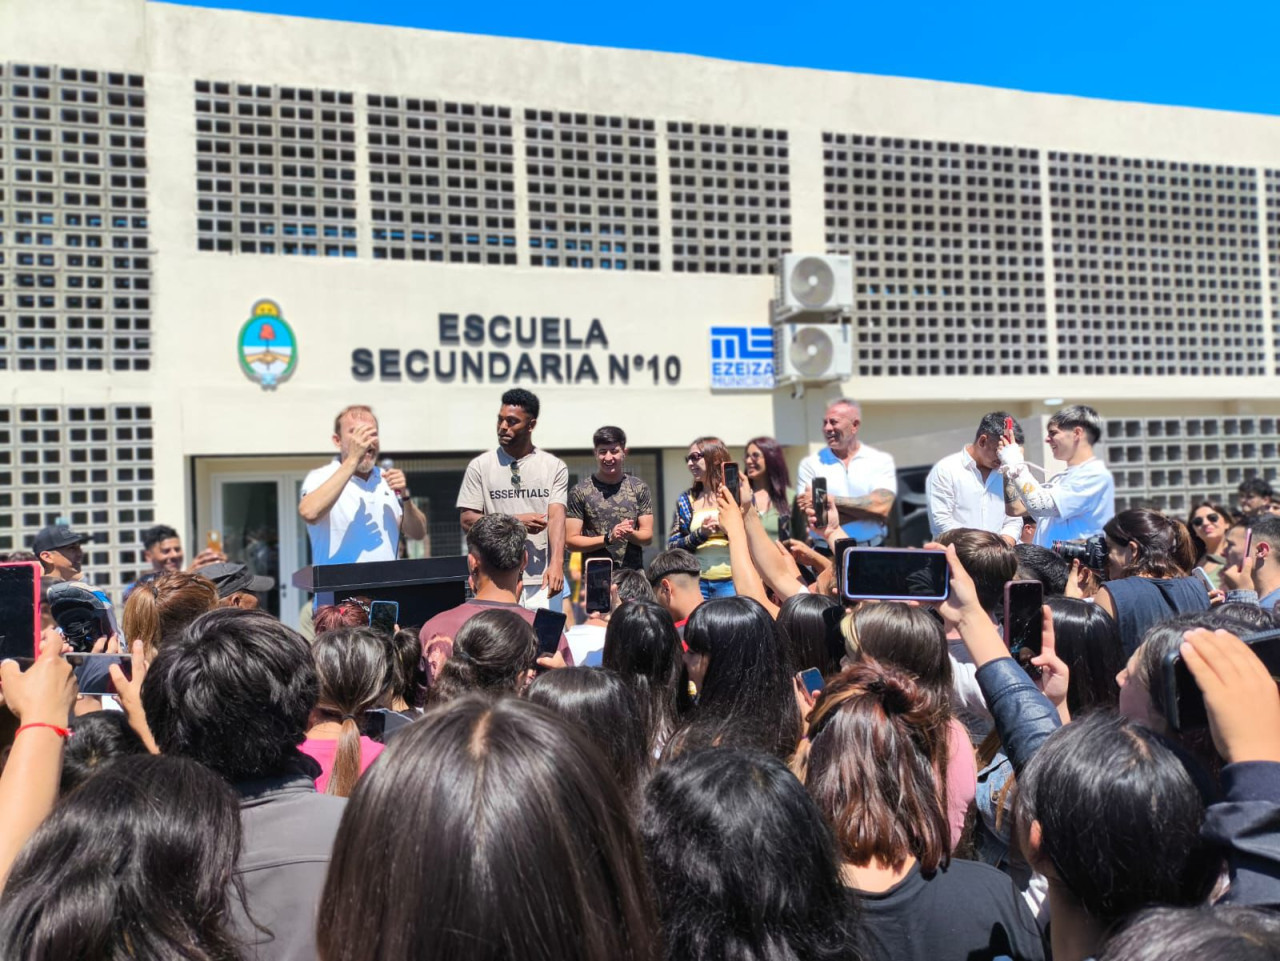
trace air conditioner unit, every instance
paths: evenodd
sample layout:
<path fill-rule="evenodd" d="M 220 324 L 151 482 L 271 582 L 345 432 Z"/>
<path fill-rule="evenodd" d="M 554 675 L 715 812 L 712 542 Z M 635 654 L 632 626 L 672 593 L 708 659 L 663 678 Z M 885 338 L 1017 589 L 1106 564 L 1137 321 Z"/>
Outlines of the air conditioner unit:
<path fill-rule="evenodd" d="M 773 306 L 774 323 L 784 322 L 799 315 L 814 314 L 831 315 L 826 319 L 833 320 L 838 316 L 851 314 L 853 307 L 853 270 L 851 257 L 842 255 L 787 254 L 782 257 L 775 278 L 775 296 Z"/>
<path fill-rule="evenodd" d="M 778 385 L 799 383 L 808 384 L 842 381 L 852 375 L 852 341 L 851 324 L 847 323 L 788 323 L 774 326 L 774 361 L 775 381 Z"/>

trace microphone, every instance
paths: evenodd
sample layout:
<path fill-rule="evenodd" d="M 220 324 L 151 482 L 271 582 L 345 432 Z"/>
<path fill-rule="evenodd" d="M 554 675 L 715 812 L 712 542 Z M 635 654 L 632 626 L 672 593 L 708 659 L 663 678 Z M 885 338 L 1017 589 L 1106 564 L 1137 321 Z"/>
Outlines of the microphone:
<path fill-rule="evenodd" d="M 384 457 L 379 460 L 378 465 L 383 474 L 394 467 L 394 460 L 390 457 Z M 399 499 L 404 500 L 404 491 L 400 490 L 393 491 Z"/>

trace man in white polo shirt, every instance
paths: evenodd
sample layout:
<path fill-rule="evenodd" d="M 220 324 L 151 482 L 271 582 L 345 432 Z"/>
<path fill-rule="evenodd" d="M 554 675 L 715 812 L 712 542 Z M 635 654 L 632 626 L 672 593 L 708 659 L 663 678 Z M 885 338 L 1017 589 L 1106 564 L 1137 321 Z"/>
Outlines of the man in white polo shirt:
<path fill-rule="evenodd" d="M 314 564 L 338 564 L 396 560 L 401 532 L 408 539 L 422 539 L 426 534 L 426 518 L 410 499 L 405 476 L 399 469 L 383 470 L 376 466 L 379 450 L 378 423 L 369 407 L 355 404 L 344 409 L 336 416 L 332 441 L 339 453 L 329 464 L 311 471 L 303 481 L 298 512 L 307 525 Z"/>
<path fill-rule="evenodd" d="M 465 532 L 483 515 L 497 513 L 513 515 L 523 523 L 527 531 L 526 551 L 527 557 L 520 603 L 529 609 L 546 608 L 559 612 L 563 606 L 568 470 L 564 462 L 551 453 L 535 447 L 531 438 L 541 409 L 538 397 L 528 390 L 514 387 L 503 394 L 497 422 L 499 447 L 476 456 L 468 465 L 456 503 Z"/>
<path fill-rule="evenodd" d="M 1007 514 L 998 450 L 1008 422 L 1013 422 L 1015 443 L 1022 444 L 1024 439 L 1022 428 L 1005 411 L 984 414 L 972 443 L 935 464 L 926 481 L 927 506 L 931 533 L 934 539 L 951 530 L 961 528 L 989 531 L 1001 535 L 1011 546 L 1019 543 L 1022 526 L 1021 518 Z"/>
<path fill-rule="evenodd" d="M 827 448 L 802 460 L 798 472 L 800 492 L 796 500 L 807 512 L 812 506 L 811 484 L 815 476 L 826 477 L 829 496 L 839 515 L 844 537 L 853 539 L 863 546 L 876 546 L 883 543 L 887 530 L 886 522 L 896 497 L 896 469 L 892 455 L 860 442 L 857 436 L 861 421 L 860 406 L 850 398 L 841 398 L 831 402 L 826 409 L 822 427 Z"/>

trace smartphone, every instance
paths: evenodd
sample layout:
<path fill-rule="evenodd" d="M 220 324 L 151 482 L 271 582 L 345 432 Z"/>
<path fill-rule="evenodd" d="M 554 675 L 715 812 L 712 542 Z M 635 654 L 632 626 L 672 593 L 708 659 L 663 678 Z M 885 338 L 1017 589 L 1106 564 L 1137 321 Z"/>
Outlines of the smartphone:
<path fill-rule="evenodd" d="M 1014 421 L 1012 417 L 1005 417 L 1005 433 L 1012 441 L 1014 433 Z"/>
<path fill-rule="evenodd" d="M 945 601 L 949 594 L 949 574 L 945 551 L 890 548 L 851 547 L 843 550 L 842 562 L 841 593 L 845 600 L 853 602 L 870 599 L 889 600 L 915 600 L 925 602 Z"/>
<path fill-rule="evenodd" d="M 840 538 L 833 543 L 833 560 L 837 592 L 843 595 L 846 589 L 845 576 L 845 556 L 847 552 L 857 546 L 856 540 L 848 538 Z"/>
<path fill-rule="evenodd" d="M 722 466 L 723 480 L 725 486 L 729 491 L 733 498 L 737 501 L 739 497 L 740 487 L 740 477 L 739 464 L 732 462 L 727 462 Z"/>
<path fill-rule="evenodd" d="M 206 533 L 206 549 L 221 552 L 223 548 L 222 536 L 220 531 L 214 530 L 208 530 Z"/>
<path fill-rule="evenodd" d="M 1253 532 L 1252 528 L 1247 528 L 1242 555 L 1242 562 L 1240 568 L 1243 571 L 1249 564 L 1249 556 L 1252 544 L 1253 536 Z"/>
<path fill-rule="evenodd" d="M 566 615 L 561 612 L 556 612 L 546 609 L 540 609 L 535 612 L 533 623 L 534 630 L 537 637 L 537 657 L 554 655 L 558 649 L 566 620 Z"/>
<path fill-rule="evenodd" d="M 1205 585 L 1207 590 L 1211 592 L 1216 589 L 1209 575 L 1203 567 L 1198 566 L 1193 569 L 1192 574 L 1200 578 Z"/>
<path fill-rule="evenodd" d="M 132 657 L 126 654 L 98 654 L 74 652 L 64 655 L 77 679 L 80 694 L 98 696 L 118 694 L 108 668 L 114 664 L 119 666 L 127 679 L 132 679 Z"/>
<path fill-rule="evenodd" d="M 828 493 L 827 488 L 827 479 L 823 477 L 814 477 L 811 483 L 811 493 L 819 529 L 824 528 L 826 524 L 826 509 Z"/>
<path fill-rule="evenodd" d="M 791 539 L 791 518 L 789 513 L 780 513 L 778 517 L 778 540 L 784 543 Z"/>
<path fill-rule="evenodd" d="M 33 657 L 38 653 L 41 630 L 40 607 L 40 586 L 41 566 L 36 562 L 0 563 L 0 659 L 14 657 Z"/>
<path fill-rule="evenodd" d="M 1038 673 L 1038 668 L 1030 664 L 1031 659 L 1039 655 L 1042 649 L 1043 615 L 1043 583 L 1035 580 L 1016 580 L 1006 582 L 1004 589 L 1004 640 L 1012 656 L 1030 673 Z"/>
<path fill-rule="evenodd" d="M 820 671 L 816 668 L 810 668 L 800 673 L 799 677 L 807 692 L 812 696 L 816 695 L 824 688 L 824 680 Z"/>
<path fill-rule="evenodd" d="M 393 635 L 399 622 L 399 606 L 398 602 L 382 600 L 375 600 L 370 604 L 369 621 L 369 626 L 375 630 L 387 636 Z"/>
<path fill-rule="evenodd" d="M 611 609 L 611 590 L 613 563 L 609 558 L 590 558 L 585 561 L 584 579 L 586 591 L 585 596 L 585 609 L 587 613 L 598 612 L 605 613 Z"/>
<path fill-rule="evenodd" d="M 1166 655 L 1162 665 L 1162 678 L 1165 696 L 1164 714 L 1171 728 L 1176 731 L 1202 730 L 1208 728 L 1208 717 L 1203 695 L 1182 658 L 1179 650 L 1173 650 Z M 1280 630 L 1271 630 L 1241 637 L 1263 663 L 1272 677 L 1280 684 Z"/>

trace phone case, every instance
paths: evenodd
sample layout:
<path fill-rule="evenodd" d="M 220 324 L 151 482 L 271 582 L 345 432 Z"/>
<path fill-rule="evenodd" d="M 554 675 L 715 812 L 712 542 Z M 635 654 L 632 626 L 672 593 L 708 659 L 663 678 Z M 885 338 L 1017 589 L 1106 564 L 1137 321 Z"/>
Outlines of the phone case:
<path fill-rule="evenodd" d="M 30 568 L 32 577 L 32 609 L 34 613 L 32 631 L 31 656 L 36 657 L 39 653 L 41 630 L 40 582 L 41 576 L 41 565 L 37 562 L 24 562 L 0 563 L 0 567 L 11 568 Z"/>
<path fill-rule="evenodd" d="M 869 600 L 916 601 L 923 603 L 934 603 L 944 601 L 949 597 L 950 581 L 949 572 L 945 578 L 942 595 L 890 594 L 886 593 L 876 594 L 863 594 L 855 593 L 848 589 L 847 576 L 847 556 L 852 551 L 919 555 L 928 553 L 945 557 L 945 551 L 924 551 L 900 548 L 850 548 L 843 553 L 846 560 L 839 564 L 838 576 L 841 582 L 840 586 L 843 597 L 851 601 Z"/>

